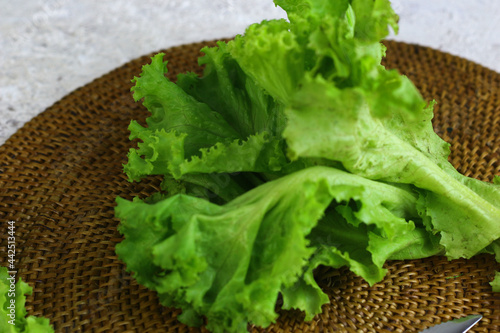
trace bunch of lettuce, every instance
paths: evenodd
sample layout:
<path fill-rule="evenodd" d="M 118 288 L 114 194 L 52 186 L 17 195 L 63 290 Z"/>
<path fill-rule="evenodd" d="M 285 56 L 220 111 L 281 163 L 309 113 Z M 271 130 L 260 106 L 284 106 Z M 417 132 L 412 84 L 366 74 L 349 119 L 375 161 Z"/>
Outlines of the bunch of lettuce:
<path fill-rule="evenodd" d="M 6 267 L 0 267 L 0 332 L 5 333 L 53 333 L 54 331 L 50 323 L 48 318 L 31 316 L 27 316 L 27 312 L 25 307 L 26 295 L 32 294 L 32 288 L 20 278 L 14 283 L 14 276 L 10 275 Z"/>
<path fill-rule="evenodd" d="M 467 258 L 482 252 L 495 253 L 500 260 L 500 185 L 464 177 L 448 163 L 449 146 L 434 133 L 432 126 L 433 102 L 427 103 L 408 78 L 380 65 L 386 49 L 380 42 L 388 33 L 390 27 L 397 31 L 397 17 L 387 0 L 275 0 L 288 13 L 288 20 L 271 20 L 249 26 L 244 35 L 212 48 L 204 48 L 198 64 L 206 66 L 201 77 L 191 73 L 179 75 L 175 84 L 166 78 L 167 64 L 158 53 L 134 80 L 134 99 L 143 103 L 151 113 L 145 127 L 132 120 L 130 140 L 139 139 L 138 149 L 131 149 L 124 169 L 132 182 L 151 175 L 163 175 L 162 191 L 145 200 L 117 199 L 116 215 L 121 221 L 119 230 L 126 237 L 115 249 L 139 283 L 157 292 L 162 304 L 183 309 L 180 320 L 189 325 L 200 325 L 206 317 L 208 329 L 217 332 L 245 332 L 249 323 L 264 327 L 276 320 L 275 305 L 280 294 L 285 309 L 296 308 L 304 311 L 306 320 L 321 312 L 321 305 L 329 301 L 314 279 L 314 270 L 320 265 L 337 268 L 345 265 L 371 284 L 380 281 L 386 272 L 382 265 L 389 259 L 411 259 L 443 254 L 451 258 Z"/>

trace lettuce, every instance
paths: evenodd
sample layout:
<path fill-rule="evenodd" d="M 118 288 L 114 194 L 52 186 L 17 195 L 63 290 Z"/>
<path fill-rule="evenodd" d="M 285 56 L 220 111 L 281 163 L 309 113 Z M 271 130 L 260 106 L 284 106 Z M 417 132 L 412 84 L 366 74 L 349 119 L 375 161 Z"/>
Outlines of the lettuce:
<path fill-rule="evenodd" d="M 383 278 L 385 271 L 382 266 L 387 258 L 403 249 L 414 248 L 416 256 L 437 254 L 440 250 L 437 237 L 425 232 L 425 227 L 416 225 L 410 218 L 419 219 L 415 209 L 417 197 L 407 190 L 367 179 L 331 167 L 313 166 L 268 182 L 249 191 L 224 205 L 216 205 L 204 199 L 185 195 L 177 195 L 151 204 L 137 199 L 132 202 L 119 198 L 116 213 L 122 222 L 119 229 L 127 238 L 116 247 L 117 254 L 126 260 L 129 269 L 133 271 L 138 282 L 158 292 L 161 302 L 166 305 L 183 308 L 183 319 L 200 322 L 202 314 L 208 318 L 208 328 L 215 332 L 242 331 L 249 321 L 260 326 L 266 326 L 276 319 L 275 306 L 279 293 L 283 293 L 285 306 L 305 310 L 309 319 L 321 311 L 321 305 L 329 300 L 312 278 L 313 270 L 320 265 L 335 267 L 348 266 L 372 284 Z M 297 298 L 296 291 L 302 296 Z"/>
<path fill-rule="evenodd" d="M 397 17 L 387 0 L 275 0 L 287 12 L 289 20 L 271 20 L 251 25 L 241 37 L 203 49 L 199 64 L 205 66 L 202 77 L 189 72 L 179 75 L 175 84 L 166 78 L 167 65 L 161 53 L 154 56 L 134 80 L 133 97 L 144 104 L 151 113 L 144 127 L 134 120 L 130 124 L 130 139 L 140 139 L 137 148 L 131 149 L 124 170 L 132 182 L 153 175 L 163 175 L 162 191 L 148 198 L 129 201 L 117 197 L 116 215 L 121 221 L 119 231 L 126 237 L 115 249 L 139 283 L 157 292 L 162 304 L 183 309 L 180 320 L 190 325 L 200 325 L 206 317 L 208 328 L 215 332 L 243 332 L 249 323 L 265 327 L 276 319 L 275 306 L 281 294 L 284 309 L 296 308 L 304 311 L 306 320 L 321 312 L 321 305 L 329 301 L 314 279 L 314 270 L 321 265 L 332 267 L 347 266 L 372 285 L 385 276 L 383 265 L 388 259 L 413 259 L 442 254 L 451 259 L 471 256 L 485 252 L 498 254 L 500 234 L 500 185 L 467 178 L 456 171 L 448 161 L 449 145 L 435 134 L 432 127 L 434 101 L 426 101 L 408 78 L 380 65 L 386 50 L 380 42 L 391 29 L 397 30 Z M 498 278 L 491 285 L 497 288 Z"/>
<path fill-rule="evenodd" d="M 26 295 L 31 295 L 33 289 L 20 278 L 14 285 L 15 287 L 12 286 L 15 276 L 10 275 L 6 267 L 0 267 L 0 331 L 7 333 L 49 333 L 54 332 L 48 318 L 31 316 L 27 316 L 27 312 L 25 307 Z M 12 312 L 10 307 L 15 308 Z"/>

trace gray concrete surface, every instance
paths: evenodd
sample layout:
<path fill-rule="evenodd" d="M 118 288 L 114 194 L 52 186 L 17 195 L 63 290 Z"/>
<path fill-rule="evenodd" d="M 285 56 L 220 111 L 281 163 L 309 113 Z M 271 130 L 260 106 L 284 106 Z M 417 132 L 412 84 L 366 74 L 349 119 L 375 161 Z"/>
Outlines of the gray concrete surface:
<path fill-rule="evenodd" d="M 243 31 L 249 24 L 266 19 L 284 17 L 284 13 L 269 0 L 249 0 L 245 1 L 227 0 L 132 0 L 126 1 L 110 0 L 106 1 L 90 0 L 75 1 L 65 0 L 28 0 L 18 1 L 0 0 L 0 145 L 27 121 L 70 92 L 128 61 L 139 56 L 167 47 L 186 43 L 232 36 Z M 390 38 L 428 46 L 461 56 L 500 72 L 500 0 L 393 0 L 393 6 L 400 16 L 400 34 Z"/>

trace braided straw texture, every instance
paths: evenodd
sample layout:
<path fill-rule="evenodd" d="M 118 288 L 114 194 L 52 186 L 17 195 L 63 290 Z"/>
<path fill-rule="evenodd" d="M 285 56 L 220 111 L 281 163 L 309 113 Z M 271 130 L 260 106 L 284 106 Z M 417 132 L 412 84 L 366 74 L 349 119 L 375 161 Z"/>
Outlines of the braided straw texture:
<path fill-rule="evenodd" d="M 16 221 L 16 267 L 18 274 L 35 289 L 27 301 L 28 314 L 48 317 L 58 332 L 207 332 L 204 328 L 189 328 L 175 320 L 180 310 L 161 307 L 155 293 L 138 285 L 115 255 L 114 248 L 122 239 L 117 230 L 118 221 L 114 216 L 115 199 L 118 195 L 130 199 L 135 196 L 145 197 L 158 190 L 160 179 L 152 177 L 139 183 L 129 183 L 122 171 L 128 149 L 136 145 L 128 140 L 127 126 L 131 119 L 144 119 L 148 112 L 138 103 L 134 103 L 130 91 L 132 77 L 140 73 L 142 65 L 149 62 L 150 54 L 130 62 L 70 94 L 25 125 L 0 148 L 0 217 L 2 222 L 0 263 L 6 267 L 7 221 Z M 278 322 L 265 330 L 249 326 L 251 332 L 414 332 L 438 323 L 469 314 L 481 314 L 485 317 L 471 332 L 500 332 L 500 294 L 491 292 L 489 284 L 500 267 L 491 255 L 480 255 L 469 260 L 448 261 L 440 257 L 419 260 L 391 262 L 387 264 L 388 274 L 384 280 L 372 287 L 346 270 L 325 269 L 316 275 L 332 300 L 312 322 L 304 322 L 301 312 L 277 310 L 281 313 Z M 494 175 L 500 175 L 500 75 L 466 60 L 427 48 L 395 42 L 386 42 L 388 48 L 387 67 L 397 68 L 415 82 L 426 99 L 436 99 L 435 131 L 452 145 L 451 163 L 463 174 L 491 182 Z M 211 42 L 180 46 L 166 50 L 171 80 L 177 73 L 192 70 L 200 72 L 196 63 L 200 47 Z"/>

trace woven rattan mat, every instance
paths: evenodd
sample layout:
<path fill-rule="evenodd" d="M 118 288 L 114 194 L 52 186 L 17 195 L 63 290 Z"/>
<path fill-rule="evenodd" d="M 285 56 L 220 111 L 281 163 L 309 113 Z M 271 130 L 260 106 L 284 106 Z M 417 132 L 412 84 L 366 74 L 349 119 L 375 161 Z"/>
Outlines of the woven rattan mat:
<path fill-rule="evenodd" d="M 144 197 L 157 190 L 160 180 L 152 178 L 140 183 L 129 183 L 122 171 L 122 163 L 126 163 L 126 153 L 132 145 L 129 141 L 127 127 L 131 118 L 146 118 L 147 113 L 140 104 L 133 102 L 130 92 L 131 78 L 140 73 L 141 66 L 149 61 L 149 55 L 134 60 L 70 94 L 25 125 L 0 148 L 0 186 L 1 250 L 5 252 L 8 219 L 16 221 L 17 274 L 34 287 L 34 294 L 28 298 L 28 313 L 49 318 L 58 332 L 198 332 L 179 323 L 175 318 L 179 311 L 160 306 L 155 294 L 137 284 L 114 253 L 114 246 L 121 241 L 113 211 L 117 195 L 129 198 L 137 195 Z M 472 259 L 448 262 L 445 258 L 392 262 L 387 265 L 389 272 L 386 279 L 372 287 L 346 270 L 324 270 L 316 274 L 332 300 L 312 322 L 304 322 L 300 312 L 282 311 L 278 323 L 268 328 L 266 332 L 407 332 L 416 331 L 440 322 L 468 314 L 482 314 L 484 318 L 473 332 L 500 332 L 500 294 L 492 292 L 488 283 L 493 279 L 494 270 L 500 268 L 492 256 L 481 255 Z M 464 174 L 489 181 L 500 172 L 500 75 L 468 61 L 427 48 L 388 41 L 387 66 L 398 68 L 412 79 L 427 99 L 436 99 L 438 104 L 434 121 L 436 132 L 452 144 L 451 162 Z M 166 49 L 171 79 L 178 73 L 197 69 L 196 61 L 201 43 Z M 2 265 L 6 265 L 6 253 L 0 259 Z M 255 332 L 264 330 L 250 327 Z"/>

